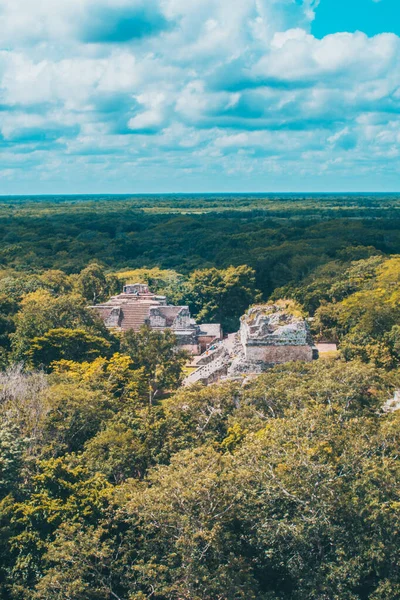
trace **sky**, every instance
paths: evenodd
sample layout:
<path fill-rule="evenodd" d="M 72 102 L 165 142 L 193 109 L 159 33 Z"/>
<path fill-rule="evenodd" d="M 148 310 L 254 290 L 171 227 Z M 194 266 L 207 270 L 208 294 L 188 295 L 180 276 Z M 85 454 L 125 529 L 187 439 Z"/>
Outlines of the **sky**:
<path fill-rule="evenodd" d="M 217 192 L 400 191 L 400 0 L 34 0 L 0 0 L 0 194 L 161 193 Z"/>

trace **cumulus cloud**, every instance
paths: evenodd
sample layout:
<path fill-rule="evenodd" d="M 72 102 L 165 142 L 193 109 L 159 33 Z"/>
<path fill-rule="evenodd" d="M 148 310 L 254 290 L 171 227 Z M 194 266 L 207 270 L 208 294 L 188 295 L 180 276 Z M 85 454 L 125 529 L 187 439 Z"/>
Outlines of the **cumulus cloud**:
<path fill-rule="evenodd" d="M 317 40 L 310 31 L 319 0 L 163 0 L 17 0 L 0 0 L 0 25 L 3 35 L 0 56 L 0 141 L 5 152 L 19 160 L 8 159 L 7 179 L 38 172 L 46 179 L 51 165 L 53 175 L 62 178 L 72 171 L 78 175 L 102 164 L 102 178 L 150 177 L 155 164 L 169 181 L 181 173 L 196 175 L 218 173 L 223 177 L 285 172 L 285 165 L 295 174 L 347 171 L 354 164 L 365 164 L 368 156 L 372 169 L 397 168 L 400 129 L 397 116 L 400 109 L 400 38 L 390 33 L 370 38 L 360 31 L 353 34 L 339 32 Z"/>

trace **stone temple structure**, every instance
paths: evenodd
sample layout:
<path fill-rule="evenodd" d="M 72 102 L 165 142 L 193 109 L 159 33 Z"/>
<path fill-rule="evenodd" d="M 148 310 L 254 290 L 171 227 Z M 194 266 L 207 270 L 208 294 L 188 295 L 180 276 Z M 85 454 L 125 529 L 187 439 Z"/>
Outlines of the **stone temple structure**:
<path fill-rule="evenodd" d="M 307 322 L 296 310 L 292 302 L 288 301 L 281 301 L 275 304 L 254 306 L 241 319 L 240 331 L 227 337 L 228 339 L 215 345 L 213 349 L 208 351 L 197 359 L 194 364 L 195 369 L 185 380 L 185 385 L 191 385 L 198 382 L 209 384 L 224 378 L 234 379 L 239 378 L 245 379 L 250 376 L 259 374 L 276 365 L 294 361 L 311 362 L 318 354 L 313 345 Z"/>
<path fill-rule="evenodd" d="M 312 341 L 307 322 L 300 316 L 296 316 L 290 308 L 290 303 L 283 303 L 265 306 L 257 306 L 250 309 L 241 319 L 240 338 L 247 362 L 260 362 L 274 365 L 293 361 L 311 361 L 313 357 Z"/>
<path fill-rule="evenodd" d="M 198 325 L 191 317 L 188 306 L 173 306 L 168 304 L 165 296 L 157 295 L 151 292 L 147 285 L 138 283 L 124 286 L 123 293 L 113 297 L 106 303 L 98 305 L 92 307 L 103 320 L 107 327 L 122 331 L 134 330 L 139 331 L 142 325 L 148 324 L 153 330 L 163 331 L 170 328 L 176 336 L 180 347 L 196 355 L 204 351 L 213 343 L 222 339 L 223 335 L 221 325 L 209 324 Z"/>

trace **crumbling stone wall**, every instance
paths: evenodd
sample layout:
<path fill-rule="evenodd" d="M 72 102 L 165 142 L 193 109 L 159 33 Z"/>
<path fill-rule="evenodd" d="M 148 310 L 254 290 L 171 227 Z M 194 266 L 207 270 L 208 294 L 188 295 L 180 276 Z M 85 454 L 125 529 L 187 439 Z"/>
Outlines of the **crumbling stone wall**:
<path fill-rule="evenodd" d="M 198 369 L 189 375 L 185 381 L 185 385 L 190 385 L 201 382 L 207 385 L 225 377 L 229 379 L 241 379 L 263 373 L 276 365 L 297 361 L 310 362 L 314 359 L 313 344 L 307 322 L 301 315 L 300 311 L 289 305 L 288 301 L 283 301 L 274 305 L 262 305 L 252 308 L 241 318 L 241 330 L 220 344 L 212 351 L 206 353 L 197 362 Z"/>
<path fill-rule="evenodd" d="M 246 360 L 258 362 L 262 361 L 267 364 L 280 364 L 293 361 L 309 361 L 313 359 L 312 341 L 307 322 L 300 314 L 296 314 L 288 302 L 282 301 L 281 303 L 272 305 L 262 305 L 251 308 L 241 319 L 240 336 Z"/>

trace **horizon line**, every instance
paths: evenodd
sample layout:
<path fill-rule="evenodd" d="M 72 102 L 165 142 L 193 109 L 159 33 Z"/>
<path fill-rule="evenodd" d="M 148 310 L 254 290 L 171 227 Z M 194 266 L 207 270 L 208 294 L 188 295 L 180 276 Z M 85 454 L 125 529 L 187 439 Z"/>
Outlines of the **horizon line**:
<path fill-rule="evenodd" d="M 208 195 L 223 196 L 246 195 L 250 196 L 265 195 L 334 195 L 391 195 L 400 194 L 400 190 L 388 191 L 374 191 L 369 191 L 274 191 L 266 191 L 250 192 L 246 191 L 232 192 L 203 192 L 199 191 L 191 192 L 106 192 L 86 192 L 64 193 L 59 192 L 49 193 L 33 193 L 29 194 L 17 193 L 0 193 L 0 198 L 16 198 L 27 197 L 32 198 L 51 197 L 55 196 L 66 197 L 92 196 L 94 197 L 105 196 L 109 197 L 126 196 L 203 196 Z"/>

